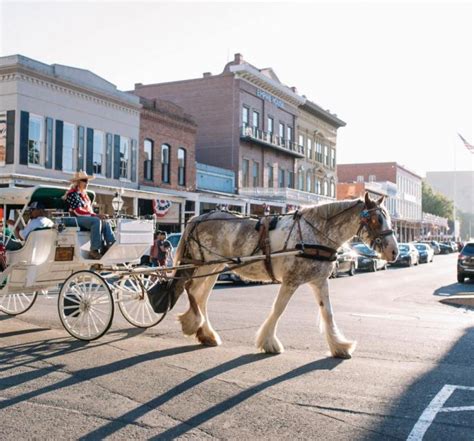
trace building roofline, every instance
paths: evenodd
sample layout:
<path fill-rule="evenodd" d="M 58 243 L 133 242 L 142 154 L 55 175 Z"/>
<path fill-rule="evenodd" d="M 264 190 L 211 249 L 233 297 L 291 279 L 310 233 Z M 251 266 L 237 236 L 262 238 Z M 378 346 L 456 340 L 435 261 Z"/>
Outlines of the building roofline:
<path fill-rule="evenodd" d="M 322 119 L 328 123 L 333 125 L 337 128 L 346 126 L 346 122 L 345 122 L 336 116 L 338 115 L 332 114 L 315 103 L 307 99 L 306 99 L 305 103 L 300 107 L 304 110 L 312 114 L 317 117 Z"/>
<path fill-rule="evenodd" d="M 372 163 L 353 163 L 341 164 L 337 164 L 337 167 L 362 166 L 384 165 L 391 165 L 403 170 L 407 172 L 420 179 L 424 178 L 413 171 L 407 168 L 406 166 L 398 164 L 397 162 L 374 162 Z"/>

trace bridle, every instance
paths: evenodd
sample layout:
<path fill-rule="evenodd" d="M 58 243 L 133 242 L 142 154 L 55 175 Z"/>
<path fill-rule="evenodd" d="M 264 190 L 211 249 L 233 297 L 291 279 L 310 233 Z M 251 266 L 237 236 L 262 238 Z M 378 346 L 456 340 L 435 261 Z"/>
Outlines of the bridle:
<path fill-rule="evenodd" d="M 373 208 L 366 208 L 360 212 L 360 225 L 356 235 L 360 237 L 361 232 L 365 230 L 371 241 L 370 247 L 378 246 L 382 249 L 385 247 L 384 242 L 384 238 L 391 235 L 394 235 L 394 231 L 390 229 L 383 230 L 382 227 L 386 217 L 380 207 L 377 206 Z"/>

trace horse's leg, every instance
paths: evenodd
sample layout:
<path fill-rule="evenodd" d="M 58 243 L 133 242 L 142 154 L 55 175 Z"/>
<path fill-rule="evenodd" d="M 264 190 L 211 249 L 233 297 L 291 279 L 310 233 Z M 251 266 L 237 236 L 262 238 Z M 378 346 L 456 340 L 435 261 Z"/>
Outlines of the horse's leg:
<path fill-rule="evenodd" d="M 355 348 L 357 342 L 347 340 L 339 330 L 335 322 L 330 300 L 329 297 L 329 293 L 328 280 L 326 279 L 323 281 L 313 281 L 309 283 L 312 288 L 317 300 L 319 303 L 323 327 L 331 353 L 334 357 L 343 358 L 351 358 L 351 355 Z"/>
<path fill-rule="evenodd" d="M 219 336 L 214 330 L 210 324 L 207 312 L 207 300 L 217 279 L 218 275 L 207 277 L 193 278 L 188 284 L 186 288 L 190 305 L 188 310 L 184 313 L 178 316 L 181 323 L 183 333 L 186 335 L 195 335 L 202 344 L 209 346 L 216 346 L 221 344 L 221 340 Z M 194 276 L 215 272 L 219 270 L 221 266 L 207 266 L 199 269 L 195 272 Z"/>
<path fill-rule="evenodd" d="M 276 330 L 279 318 L 284 311 L 291 297 L 298 287 L 297 285 L 290 285 L 283 282 L 280 288 L 278 295 L 273 304 L 272 309 L 270 314 L 261 326 L 256 337 L 256 344 L 257 348 L 267 353 L 280 353 L 284 351 L 284 347 L 276 336 Z"/>

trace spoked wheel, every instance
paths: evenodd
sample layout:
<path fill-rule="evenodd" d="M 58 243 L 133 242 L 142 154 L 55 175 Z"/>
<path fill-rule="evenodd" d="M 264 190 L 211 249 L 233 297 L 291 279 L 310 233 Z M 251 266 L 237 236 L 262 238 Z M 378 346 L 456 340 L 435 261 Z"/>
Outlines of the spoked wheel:
<path fill-rule="evenodd" d="M 100 338 L 110 327 L 112 322 L 114 310 L 114 302 L 110 288 L 106 281 L 99 275 L 91 271 L 80 271 L 71 275 L 65 282 L 60 291 L 58 299 L 58 310 L 60 319 L 65 329 L 74 337 L 80 340 L 89 341 Z"/>
<path fill-rule="evenodd" d="M 127 321 L 135 327 L 144 328 L 148 328 L 156 325 L 164 318 L 166 314 L 159 314 L 155 313 L 149 302 L 146 291 L 156 284 L 161 279 L 157 276 L 153 275 L 146 276 L 142 275 L 138 275 L 133 278 L 122 279 L 118 286 L 120 291 L 118 304 L 120 310 Z"/>
<path fill-rule="evenodd" d="M 0 294 L 0 311 L 5 313 L 9 315 L 15 316 L 26 312 L 33 306 L 38 294 L 37 290 L 33 292 L 22 292 L 16 293 Z"/>

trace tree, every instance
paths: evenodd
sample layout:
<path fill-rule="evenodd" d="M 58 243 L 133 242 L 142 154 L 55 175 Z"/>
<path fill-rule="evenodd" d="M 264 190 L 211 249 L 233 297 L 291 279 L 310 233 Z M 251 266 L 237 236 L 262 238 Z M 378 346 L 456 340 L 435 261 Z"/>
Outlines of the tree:
<path fill-rule="evenodd" d="M 425 181 L 422 181 L 422 211 L 426 213 L 430 213 L 442 217 L 447 218 L 453 222 L 453 201 L 452 201 L 443 195 L 434 191 Z"/>

